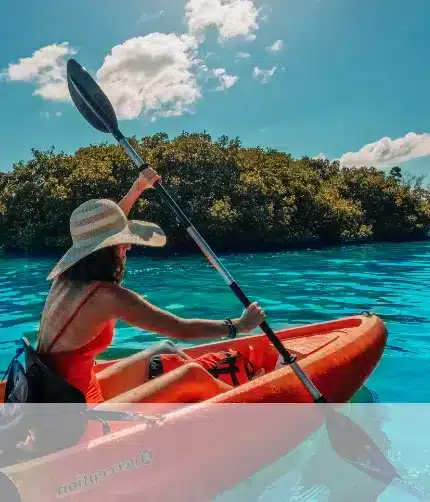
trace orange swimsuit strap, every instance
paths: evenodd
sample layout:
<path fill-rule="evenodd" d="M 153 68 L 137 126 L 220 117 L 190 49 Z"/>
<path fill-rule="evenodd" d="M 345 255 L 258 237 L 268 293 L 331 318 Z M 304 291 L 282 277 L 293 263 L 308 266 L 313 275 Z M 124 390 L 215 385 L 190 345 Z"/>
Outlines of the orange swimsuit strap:
<path fill-rule="evenodd" d="M 93 297 L 96 292 L 99 288 L 101 284 L 97 284 L 90 292 L 81 302 L 76 309 L 72 315 L 67 321 L 61 330 L 57 334 L 51 342 L 44 354 L 48 354 L 52 349 L 55 344 L 59 339 L 76 316 L 79 311 L 91 297 Z"/>
<path fill-rule="evenodd" d="M 95 354 L 101 351 L 109 346 L 112 337 L 112 333 L 109 326 L 102 331 L 96 338 L 84 346 L 74 350 L 58 352 L 54 354 L 50 353 L 53 347 L 76 316 L 79 311 L 85 304 L 96 292 L 100 288 L 100 283 L 90 291 L 90 292 L 81 302 L 62 328 L 52 341 L 46 351 L 42 351 L 44 355 L 51 359 L 56 369 L 66 381 L 80 390 L 85 394 L 88 403 L 103 402 L 103 398 L 100 386 L 94 371 L 94 366 Z"/>

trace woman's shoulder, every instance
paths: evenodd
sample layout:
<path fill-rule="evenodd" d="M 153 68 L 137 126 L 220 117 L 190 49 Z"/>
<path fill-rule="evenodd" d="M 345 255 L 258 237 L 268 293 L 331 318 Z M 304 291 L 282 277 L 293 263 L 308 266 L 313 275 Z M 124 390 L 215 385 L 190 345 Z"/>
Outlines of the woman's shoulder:
<path fill-rule="evenodd" d="M 106 281 L 93 281 L 89 282 L 71 281 L 66 278 L 58 278 L 53 286 L 44 309 L 51 310 L 51 305 L 61 303 L 75 306 L 83 302 L 88 303 L 91 310 L 112 317 L 120 316 L 127 310 L 139 307 L 144 302 L 143 297 L 134 291 L 117 283 Z"/>
<path fill-rule="evenodd" d="M 101 281 L 92 281 L 88 282 L 80 281 L 73 281 L 63 277 L 57 277 L 53 282 L 46 301 L 45 308 L 50 306 L 52 304 L 63 303 L 72 304 L 90 300 L 92 296 L 94 300 L 100 295 L 96 293 L 100 290 L 110 291 L 110 294 L 114 294 L 115 288 L 109 283 Z"/>
<path fill-rule="evenodd" d="M 132 295 L 136 295 L 137 293 L 121 284 L 116 283 L 107 281 L 98 281 L 98 284 L 94 286 L 102 292 L 106 292 L 106 293 L 115 297 L 126 297 L 131 294 Z"/>
<path fill-rule="evenodd" d="M 100 281 L 99 286 L 100 291 L 99 296 L 104 305 L 109 305 L 111 310 L 122 310 L 133 307 L 136 307 L 144 299 L 141 295 L 133 290 L 117 283 Z"/>

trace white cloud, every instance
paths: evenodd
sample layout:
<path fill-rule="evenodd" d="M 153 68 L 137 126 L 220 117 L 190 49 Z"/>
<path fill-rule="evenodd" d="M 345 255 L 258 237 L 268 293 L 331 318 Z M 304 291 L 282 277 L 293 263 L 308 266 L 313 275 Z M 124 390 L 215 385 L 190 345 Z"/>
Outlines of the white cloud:
<path fill-rule="evenodd" d="M 261 84 L 265 84 L 268 83 L 275 72 L 277 67 L 276 66 L 271 69 L 272 70 L 267 70 L 261 69 L 258 67 L 254 67 L 253 72 L 253 78 L 256 79 L 260 79 Z"/>
<path fill-rule="evenodd" d="M 262 6 L 260 10 L 261 18 L 260 18 L 262 22 L 267 22 L 269 18 L 269 14 L 271 14 L 273 10 L 273 9 L 266 4 Z M 267 13 L 263 13 L 266 11 L 267 11 Z"/>
<path fill-rule="evenodd" d="M 153 122 L 159 117 L 179 116 L 185 113 L 193 113 L 193 106 L 203 96 L 199 80 L 203 75 L 203 82 L 215 77 L 220 85 L 214 90 L 225 91 L 238 83 L 238 76 L 228 74 L 224 68 L 209 69 L 198 56 L 197 52 L 206 28 L 215 27 L 219 32 L 219 42 L 240 36 L 247 40 L 254 40 L 259 12 L 252 0 L 186 0 L 185 15 L 189 30 L 189 34 L 158 33 L 132 38 L 112 48 L 94 77 L 111 101 L 120 120 L 131 120 L 145 114 Z M 61 100 L 70 101 L 66 70 L 67 59 L 78 53 L 66 42 L 40 48 L 30 56 L 10 64 L 7 69 L 0 71 L 0 80 L 31 82 L 35 87 L 33 94 L 48 100 Z M 265 83 L 273 75 L 273 71 L 254 69 L 255 75 Z M 143 14 L 137 22 L 144 22 L 152 18 L 161 16 L 164 12 L 160 10 L 153 14 Z M 61 116 L 61 111 L 41 114 L 48 119 Z M 237 59 L 248 59 L 252 56 L 246 52 L 237 52 Z M 208 52 L 207 57 L 215 55 Z"/>
<path fill-rule="evenodd" d="M 50 120 L 50 118 L 54 116 L 56 117 L 60 117 L 62 116 L 62 112 L 57 112 L 54 114 L 49 113 L 51 112 L 44 111 L 39 114 L 44 118 L 48 120 Z"/>
<path fill-rule="evenodd" d="M 282 50 L 283 46 L 283 41 L 281 40 L 277 40 L 270 46 L 265 48 L 270 52 L 278 52 Z"/>
<path fill-rule="evenodd" d="M 357 152 L 349 152 L 344 154 L 340 159 L 340 165 L 343 167 L 353 167 L 372 166 L 382 168 L 387 168 L 395 166 L 418 157 L 430 156 L 430 133 L 420 134 L 410 132 L 403 137 L 392 140 L 391 138 L 385 137 L 376 142 L 366 145 Z"/>
<path fill-rule="evenodd" d="M 229 39 L 239 37 L 243 37 L 247 40 L 255 40 L 255 32 L 259 27 L 257 20 L 259 13 L 252 0 L 188 0 L 185 6 L 185 18 L 189 28 L 189 33 L 201 39 L 205 30 L 211 26 L 218 28 L 219 32 L 219 41 L 223 41 Z"/>
<path fill-rule="evenodd" d="M 198 45 L 197 40 L 193 37 L 186 35 L 179 36 L 174 34 L 152 33 L 144 37 L 132 38 L 120 45 L 115 46 L 106 57 L 102 66 L 98 71 L 96 77 L 99 83 L 111 101 L 120 119 L 136 119 L 142 112 L 154 118 L 158 116 L 179 116 L 186 112 L 191 112 L 192 105 L 202 96 L 194 69 L 200 65 L 200 61 L 195 58 Z"/>
<path fill-rule="evenodd" d="M 8 81 L 17 81 L 30 82 L 36 85 L 36 90 L 32 93 L 48 100 L 62 100 L 66 101 L 70 99 L 67 87 L 66 74 L 66 56 L 70 56 L 78 53 L 74 49 L 70 47 L 68 42 L 64 42 L 60 44 L 54 44 L 40 48 L 34 52 L 31 57 L 22 58 L 16 63 L 10 63 L 7 69 L 3 70 L 3 74 Z"/>
<path fill-rule="evenodd" d="M 142 24 L 159 18 L 163 16 L 165 11 L 161 10 L 160 11 L 152 14 L 146 13 L 144 12 L 137 21 L 136 23 L 138 24 Z"/>
<path fill-rule="evenodd" d="M 325 154 L 321 152 L 316 156 L 312 158 L 315 160 L 326 160 L 327 158 Z"/>
<path fill-rule="evenodd" d="M 220 86 L 215 89 L 218 91 L 225 91 L 235 85 L 239 79 L 239 77 L 227 74 L 225 69 L 221 68 L 220 68 L 213 70 L 213 74 L 219 79 Z"/>

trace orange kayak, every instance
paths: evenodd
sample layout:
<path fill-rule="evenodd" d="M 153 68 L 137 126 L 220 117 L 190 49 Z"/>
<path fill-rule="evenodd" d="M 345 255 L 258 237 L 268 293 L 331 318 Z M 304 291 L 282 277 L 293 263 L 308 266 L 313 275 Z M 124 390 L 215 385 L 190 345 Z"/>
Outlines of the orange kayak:
<path fill-rule="evenodd" d="M 100 423 L 91 422 L 85 435 L 78 444 L 68 449 L 39 458 L 19 461 L 0 469 L 0 492 L 10 489 L 20 502 L 56 501 L 62 497 L 73 502 L 94 501 L 112 502 L 147 499 L 157 501 L 185 500 L 198 502 L 209 500 L 289 453 L 318 429 L 325 422 L 325 405 L 314 404 L 311 397 L 288 365 L 275 370 L 278 353 L 265 335 L 261 334 L 191 347 L 183 350 L 193 358 L 205 353 L 230 349 L 237 350 L 252 360 L 257 358 L 267 374 L 206 401 L 179 405 L 162 413 L 160 419 L 153 422 L 111 422 L 111 433 L 103 435 Z M 275 332 L 290 353 L 297 355 L 297 362 L 320 391 L 332 403 L 347 403 L 364 384 L 377 365 L 385 348 L 387 333 L 385 325 L 378 316 L 365 314 L 332 321 L 280 330 Z M 127 405 L 127 411 L 136 410 L 147 415 L 157 413 L 157 404 Z M 106 360 L 97 364 L 97 372 L 114 362 Z"/>

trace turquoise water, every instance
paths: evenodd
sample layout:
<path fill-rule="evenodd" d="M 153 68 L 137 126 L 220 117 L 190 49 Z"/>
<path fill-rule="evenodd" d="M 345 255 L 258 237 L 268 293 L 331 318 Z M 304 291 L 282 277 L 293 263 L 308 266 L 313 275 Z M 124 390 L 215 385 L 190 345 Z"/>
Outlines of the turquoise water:
<path fill-rule="evenodd" d="M 430 328 L 429 324 L 428 287 L 430 276 L 430 243 L 411 243 L 407 244 L 387 244 L 277 253 L 225 255 L 220 258 L 251 300 L 258 300 L 267 312 L 269 324 L 274 328 L 326 321 L 367 311 L 376 312 L 385 322 L 388 329 L 388 343 L 380 363 L 356 398 L 357 402 L 409 403 L 405 405 L 381 405 L 368 409 L 369 404 L 354 405 L 354 417 L 374 438 L 387 446 L 387 455 L 395 464 L 406 484 L 389 486 L 377 500 L 401 502 L 425 500 L 430 491 L 428 424 L 430 419 L 430 407 L 411 404 L 430 402 L 429 368 Z M 363 500 L 376 500 L 366 492 L 373 490 L 371 481 L 336 456 L 327 440 L 321 435 L 303 443 L 299 449 L 255 476 L 220 496 L 218 502 L 257 499 L 261 502 L 292 500 L 320 501 Z M 149 301 L 180 316 L 220 319 L 241 314 L 243 308 L 221 278 L 201 255 L 168 259 L 128 258 L 125 285 L 145 295 Z M 4 369 L 13 355 L 17 340 L 23 335 L 35 341 L 39 318 L 50 284 L 45 279 L 54 263 L 52 259 L 0 258 L 0 369 Z M 110 358 L 121 357 L 142 349 L 159 339 L 155 334 L 144 332 L 119 322 L 113 345 L 104 356 Z M 427 489 L 427 496 L 416 496 L 417 491 Z"/>
<path fill-rule="evenodd" d="M 389 333 L 388 344 L 381 362 L 365 386 L 382 402 L 430 402 L 429 367 L 430 336 L 428 287 L 430 276 L 430 243 L 409 243 L 405 244 L 387 244 L 275 253 L 224 255 L 221 260 L 251 300 L 258 300 L 267 312 L 269 324 L 275 328 L 325 321 L 369 310 L 379 315 L 386 323 Z M 164 259 L 133 257 L 128 258 L 125 285 L 145 295 L 149 301 L 180 316 L 218 319 L 241 315 L 242 306 L 217 273 L 201 255 Z M 52 259 L 18 258 L 0 258 L 0 369 L 5 369 L 14 351 L 15 343 L 23 334 L 35 341 L 40 314 L 51 283 L 44 280 L 54 263 Z M 159 338 L 153 334 L 144 332 L 119 322 L 113 345 L 104 356 L 108 358 L 119 357 L 147 347 Z"/>

